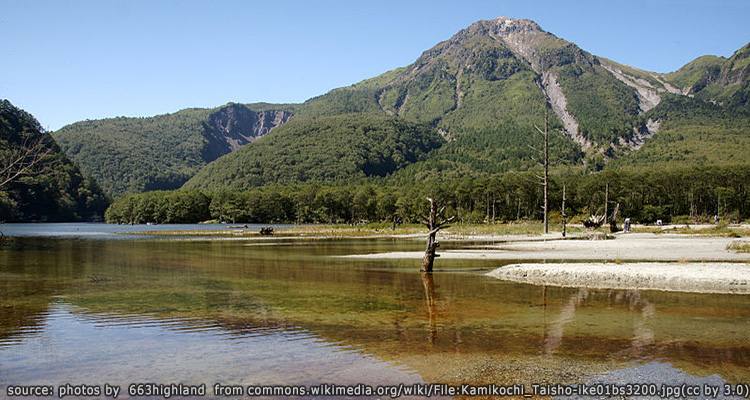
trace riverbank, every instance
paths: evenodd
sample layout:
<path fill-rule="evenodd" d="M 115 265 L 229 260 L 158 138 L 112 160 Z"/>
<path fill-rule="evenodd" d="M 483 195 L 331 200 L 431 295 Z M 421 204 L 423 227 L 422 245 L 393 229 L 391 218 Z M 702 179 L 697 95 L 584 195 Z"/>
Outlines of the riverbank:
<path fill-rule="evenodd" d="M 750 264 L 746 263 L 622 263 L 618 264 L 606 263 L 564 263 L 546 264 L 531 263 L 527 264 L 511 264 L 492 271 L 488 275 L 499 279 L 538 285 L 549 285 L 565 287 L 581 287 L 610 289 L 679 291 L 684 292 L 750 294 Z"/>
<path fill-rule="evenodd" d="M 456 249 L 441 251 L 436 266 L 437 271 L 450 264 L 450 260 L 497 260 L 498 264 L 506 264 L 487 274 L 495 278 L 523 283 L 569 287 L 657 290 L 711 293 L 735 293 L 750 294 L 750 252 L 745 250 L 750 242 L 750 237 L 725 237 L 661 233 L 620 233 L 612 235 L 578 235 L 564 240 L 559 234 L 537 235 L 474 236 L 468 238 L 454 235 L 453 240 L 490 241 L 486 244 L 475 244 Z M 343 257 L 363 259 L 419 259 L 424 255 L 421 251 L 347 255 Z M 588 236 L 603 240 L 587 240 Z"/>
<path fill-rule="evenodd" d="M 488 244 L 470 245 L 459 249 L 439 251 L 441 260 L 454 259 L 475 259 L 509 261 L 530 260 L 549 262 L 576 261 L 586 260 L 617 263 L 622 262 L 650 261 L 671 262 L 750 262 L 750 253 L 731 250 L 727 249 L 734 243 L 750 242 L 750 238 L 718 237 L 674 234 L 630 233 L 624 234 L 608 235 L 606 240 L 590 240 L 584 235 L 563 239 L 559 234 L 537 235 L 475 236 L 469 239 L 474 242 L 488 241 Z M 344 257 L 379 259 L 419 259 L 424 255 L 421 251 L 348 255 Z M 455 240 L 468 240 L 464 236 Z M 596 237 L 604 238 L 602 234 Z"/>

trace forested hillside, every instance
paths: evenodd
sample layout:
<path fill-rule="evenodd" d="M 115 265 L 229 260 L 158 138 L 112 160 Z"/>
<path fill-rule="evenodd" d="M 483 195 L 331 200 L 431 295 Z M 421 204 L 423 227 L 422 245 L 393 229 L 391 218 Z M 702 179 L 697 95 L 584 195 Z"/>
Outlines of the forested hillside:
<path fill-rule="evenodd" d="M 0 221 L 52 220 L 57 221 L 74 221 L 102 217 L 108 204 L 106 197 L 95 181 L 84 177 L 75 164 L 68 159 L 48 133 L 44 132 L 39 123 L 32 115 L 16 107 L 7 100 L 1 100 L 0 105 Z"/>
<path fill-rule="evenodd" d="M 347 114 L 310 120 L 298 118 L 288 122 L 257 142 L 219 159 L 202 170 L 183 187 L 187 189 L 243 189 L 270 184 L 289 184 L 312 181 L 321 182 L 350 181 L 370 177 L 383 177 L 408 165 L 425 159 L 430 151 L 441 146 L 445 142 L 435 129 L 425 124 L 416 124 L 397 118 L 374 114 Z"/>
<path fill-rule="evenodd" d="M 724 107 L 742 109 L 750 112 L 750 42 L 742 48 L 737 51 L 729 58 L 710 56 L 701 57 L 697 59 L 678 70 L 665 76 L 668 81 L 679 88 L 683 88 L 683 92 L 696 99 L 717 104 Z"/>
<path fill-rule="evenodd" d="M 648 140 L 638 151 L 630 153 L 610 163 L 610 169 L 623 168 L 660 169 L 682 165 L 703 166 L 750 163 L 750 112 L 739 106 L 720 106 L 716 104 L 684 96 L 667 95 L 659 105 L 648 113 L 649 117 L 662 122 L 659 134 Z"/>
<path fill-rule="evenodd" d="M 115 197 L 128 193 L 179 188 L 201 168 L 213 160 L 261 137 L 277 126 L 287 121 L 294 111 L 294 105 L 255 104 L 251 105 L 229 104 L 215 109 L 187 109 L 174 113 L 145 118 L 128 118 L 124 117 L 80 122 L 64 127 L 53 134 L 63 149 L 70 157 L 81 165 L 83 172 L 96 178 L 108 194 Z"/>

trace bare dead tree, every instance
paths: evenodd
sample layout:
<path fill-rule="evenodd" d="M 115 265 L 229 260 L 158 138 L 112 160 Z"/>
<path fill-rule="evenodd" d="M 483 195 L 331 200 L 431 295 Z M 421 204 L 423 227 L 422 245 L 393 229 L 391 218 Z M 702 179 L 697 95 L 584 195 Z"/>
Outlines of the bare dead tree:
<path fill-rule="evenodd" d="M 608 215 L 609 195 L 609 183 L 606 183 L 605 195 L 604 214 L 604 224 L 605 226 L 608 222 Z"/>
<path fill-rule="evenodd" d="M 549 233 L 549 223 L 548 219 L 549 213 L 548 192 L 549 184 L 549 136 L 548 127 L 549 123 L 548 114 L 549 108 L 548 97 L 543 85 L 539 85 L 544 95 L 544 130 L 540 129 L 538 126 L 534 125 L 536 129 L 543 137 L 543 149 L 540 151 L 532 146 L 528 146 L 542 154 L 542 159 L 540 162 L 543 167 L 543 176 L 537 176 L 543 187 L 544 198 L 543 211 L 544 234 Z"/>
<path fill-rule="evenodd" d="M 441 218 L 441 215 L 445 209 L 445 205 L 438 210 L 435 200 L 431 198 L 426 198 L 430 203 L 430 212 L 428 217 L 424 222 L 429 230 L 427 245 L 423 259 L 422 265 L 420 270 L 423 272 L 432 272 L 434 259 L 440 255 L 436 255 L 436 250 L 439 244 L 436 240 L 436 235 L 440 229 L 448 228 L 449 227 L 448 223 L 452 222 L 455 218 L 454 216 L 447 219 L 443 219 L 439 222 L 437 221 Z"/>
<path fill-rule="evenodd" d="M 7 156 L 0 160 L 0 188 L 25 175 L 33 173 L 38 164 L 50 153 L 52 149 L 46 145 L 44 136 L 40 136 L 32 141 L 25 140 L 22 145 L 14 148 L 10 148 Z"/>
<path fill-rule="evenodd" d="M 610 231 L 613 233 L 619 232 L 621 230 L 617 225 L 617 220 L 619 212 L 620 205 L 619 201 L 616 205 L 616 206 L 615 210 L 611 219 L 609 222 L 610 226 Z"/>
<path fill-rule="evenodd" d="M 562 203 L 561 213 L 562 221 L 562 237 L 566 237 L 566 186 L 565 182 L 563 182 Z"/>

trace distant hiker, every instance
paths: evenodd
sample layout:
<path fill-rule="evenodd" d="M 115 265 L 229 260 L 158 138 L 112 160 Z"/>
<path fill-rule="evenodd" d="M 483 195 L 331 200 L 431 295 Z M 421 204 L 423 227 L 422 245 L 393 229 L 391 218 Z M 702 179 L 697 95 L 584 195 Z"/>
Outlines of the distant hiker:
<path fill-rule="evenodd" d="M 631 220 L 628 216 L 624 221 L 624 227 L 623 225 L 624 231 L 625 232 L 630 232 L 631 226 Z"/>
<path fill-rule="evenodd" d="M 715 224 L 718 224 L 719 222 L 719 216 L 717 213 L 714 217 Z"/>

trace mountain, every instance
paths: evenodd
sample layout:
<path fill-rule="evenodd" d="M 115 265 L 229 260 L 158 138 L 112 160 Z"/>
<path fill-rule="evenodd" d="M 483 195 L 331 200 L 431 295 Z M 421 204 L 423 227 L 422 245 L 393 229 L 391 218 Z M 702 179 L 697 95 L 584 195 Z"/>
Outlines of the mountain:
<path fill-rule="evenodd" d="M 750 110 L 750 42 L 729 58 L 710 56 L 704 56 L 695 60 L 676 71 L 665 76 L 668 81 L 680 88 L 682 93 L 694 98 L 724 106 L 745 108 Z"/>
<path fill-rule="evenodd" d="M 294 117 L 300 125 L 324 116 L 355 114 L 375 114 L 433 126 L 448 142 L 430 153 L 427 159 L 394 172 L 406 179 L 446 178 L 469 175 L 483 175 L 530 168 L 537 164 L 541 139 L 535 127 L 544 127 L 545 106 L 548 108 L 551 150 L 552 158 L 568 165 L 594 164 L 595 158 L 612 157 L 617 153 L 639 147 L 645 138 L 652 136 L 658 125 L 648 121 L 643 114 L 654 106 L 633 87 L 625 82 L 599 59 L 573 44 L 544 31 L 533 21 L 501 18 L 490 21 L 480 21 L 459 32 L 451 38 L 426 51 L 412 64 L 345 88 L 340 88 L 305 102 Z M 227 168 L 212 168 L 214 176 L 210 183 L 202 173 L 191 180 L 187 187 L 215 188 L 238 185 L 227 183 L 236 177 L 235 171 Z M 245 164 L 259 163 L 264 154 L 247 151 L 235 154 L 229 158 L 246 157 Z M 280 129 L 277 135 L 292 134 Z"/>
<path fill-rule="evenodd" d="M 713 56 L 702 56 L 670 74 L 658 74 L 642 71 L 606 60 L 607 67 L 622 80 L 636 89 L 641 98 L 648 99 L 653 106 L 647 109 L 646 115 L 651 123 L 657 128 L 659 133 L 648 140 L 636 151 L 630 152 L 611 162 L 610 166 L 617 168 L 625 166 L 647 168 L 660 168 L 677 165 L 701 166 L 723 164 L 747 164 L 747 155 L 750 151 L 750 71 L 750 43 L 728 58 Z"/>
<path fill-rule="evenodd" d="M 96 178 L 108 195 L 116 197 L 124 194 L 156 190 L 178 189 L 202 167 L 214 160 L 260 138 L 277 126 L 287 121 L 294 112 L 295 105 L 250 104 L 230 104 L 213 109 L 187 109 L 174 113 L 145 118 L 131 118 L 121 117 L 109 119 L 78 122 L 64 127 L 52 134 L 66 153 L 81 166 L 83 172 Z"/>
<path fill-rule="evenodd" d="M 1 100 L 0 105 L 0 221 L 54 220 L 61 221 L 72 221 L 102 217 L 108 205 L 105 195 L 95 181 L 84 177 L 76 165 L 68 159 L 52 137 L 42 129 L 38 121 L 30 114 L 16 107 L 7 100 Z"/>
<path fill-rule="evenodd" d="M 144 125 L 119 136 L 97 126 L 103 121 L 88 122 L 78 144 L 60 140 L 64 147 L 87 171 L 111 171 L 97 174 L 111 192 L 118 193 L 173 188 L 188 180 L 184 187 L 205 189 L 244 188 L 260 185 L 305 182 L 336 182 L 378 177 L 400 181 L 414 181 L 488 175 L 538 168 L 542 139 L 538 131 L 548 125 L 552 166 L 568 170 L 594 172 L 607 168 L 673 166 L 743 163 L 750 146 L 748 131 L 750 44 L 728 58 L 705 56 L 670 74 L 648 72 L 590 54 L 576 45 L 545 31 L 533 21 L 504 18 L 477 22 L 423 53 L 414 63 L 347 87 L 339 88 L 288 109 L 293 115 L 273 132 L 229 154 L 232 148 L 217 151 L 211 155 L 227 154 L 215 159 L 202 156 L 209 137 L 223 137 L 213 133 L 209 110 L 186 110 L 176 114 L 146 119 L 172 118 L 168 124 L 185 126 L 180 129 L 146 127 L 145 121 L 129 119 Z M 130 162 L 129 150 L 138 155 L 133 165 L 120 174 L 118 165 Z M 119 144 L 105 148 L 98 142 L 115 141 Z M 128 147 L 137 142 L 137 152 Z M 55 135 L 66 136 L 65 129 Z"/>

